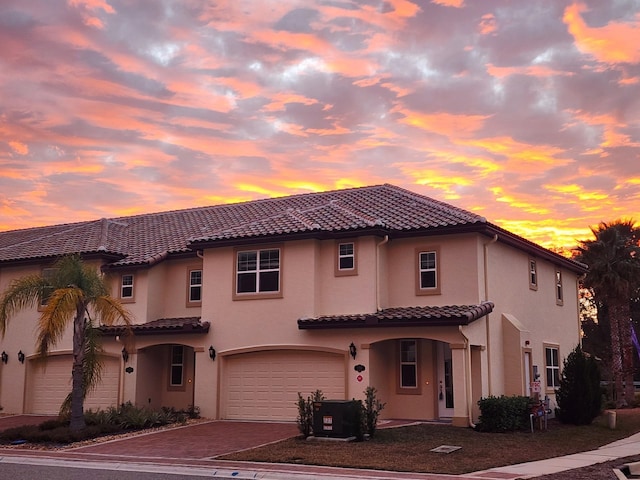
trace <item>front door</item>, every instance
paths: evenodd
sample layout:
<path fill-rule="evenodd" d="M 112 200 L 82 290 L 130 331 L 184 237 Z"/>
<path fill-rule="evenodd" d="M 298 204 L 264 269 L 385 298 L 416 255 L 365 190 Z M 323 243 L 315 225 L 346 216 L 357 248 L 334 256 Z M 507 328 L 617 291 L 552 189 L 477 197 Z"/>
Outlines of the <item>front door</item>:
<path fill-rule="evenodd" d="M 453 417 L 454 411 L 453 380 L 452 356 L 449 344 L 441 342 L 437 342 L 438 385 L 438 410 L 440 418 L 449 418 Z"/>

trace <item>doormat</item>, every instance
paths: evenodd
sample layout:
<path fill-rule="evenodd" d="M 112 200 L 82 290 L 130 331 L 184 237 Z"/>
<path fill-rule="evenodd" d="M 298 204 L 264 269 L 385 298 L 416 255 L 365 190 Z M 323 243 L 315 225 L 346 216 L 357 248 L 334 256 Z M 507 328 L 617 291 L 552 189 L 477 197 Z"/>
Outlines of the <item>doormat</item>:
<path fill-rule="evenodd" d="M 446 445 L 442 445 L 436 448 L 429 450 L 436 453 L 444 453 L 448 454 L 453 452 L 462 448 L 463 447 L 457 446 Z"/>

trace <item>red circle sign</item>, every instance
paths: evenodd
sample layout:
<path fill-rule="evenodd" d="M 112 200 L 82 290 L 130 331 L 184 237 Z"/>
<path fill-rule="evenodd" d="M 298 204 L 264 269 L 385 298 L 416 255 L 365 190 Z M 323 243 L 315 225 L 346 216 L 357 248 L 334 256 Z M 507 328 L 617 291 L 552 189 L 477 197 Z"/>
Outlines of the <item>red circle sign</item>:
<path fill-rule="evenodd" d="M 363 378 L 363 376 L 362 375 L 358 375 L 357 377 L 357 381 L 360 382 L 362 382 Z"/>

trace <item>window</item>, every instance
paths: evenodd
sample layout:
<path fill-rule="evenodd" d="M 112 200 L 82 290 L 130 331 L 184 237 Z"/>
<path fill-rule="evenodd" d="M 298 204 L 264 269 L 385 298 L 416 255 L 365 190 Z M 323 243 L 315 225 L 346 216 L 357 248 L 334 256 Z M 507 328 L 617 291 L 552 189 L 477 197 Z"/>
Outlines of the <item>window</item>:
<path fill-rule="evenodd" d="M 563 304 L 563 292 L 562 279 L 562 275 L 560 270 L 556 269 L 555 274 L 555 282 L 556 300 L 556 304 L 561 305 Z"/>
<path fill-rule="evenodd" d="M 342 241 L 336 243 L 336 252 L 335 275 L 338 276 L 342 276 L 357 275 L 357 262 L 356 255 L 357 245 L 355 241 L 348 240 L 350 241 Z"/>
<path fill-rule="evenodd" d="M 180 345 L 172 345 L 170 355 L 171 355 L 170 362 L 170 387 L 178 387 L 183 386 L 184 368 L 184 347 Z"/>
<path fill-rule="evenodd" d="M 189 278 L 188 301 L 190 303 L 201 303 L 202 299 L 202 270 L 198 269 L 194 269 L 189 271 Z"/>
<path fill-rule="evenodd" d="M 546 380 L 547 389 L 554 389 L 558 388 L 560 379 L 559 360 L 559 349 L 555 346 L 545 346 L 545 358 Z"/>
<path fill-rule="evenodd" d="M 529 259 L 529 288 L 533 290 L 537 290 L 538 287 L 537 268 L 536 260 L 532 259 Z"/>
<path fill-rule="evenodd" d="M 354 243 L 339 243 L 338 266 L 339 270 L 353 270 L 355 265 Z"/>
<path fill-rule="evenodd" d="M 281 250 L 278 248 L 270 248 L 250 251 L 237 251 L 236 270 L 236 295 L 249 294 L 266 294 L 266 296 L 280 296 L 280 284 Z"/>
<path fill-rule="evenodd" d="M 400 370 L 399 374 L 400 378 L 400 389 L 417 389 L 418 385 L 418 373 L 417 350 L 417 340 L 400 340 Z"/>
<path fill-rule="evenodd" d="M 39 308 L 42 308 L 46 306 L 50 297 L 54 290 L 54 286 L 45 286 L 42 290 L 40 299 Z M 42 277 L 48 284 L 52 281 L 55 274 L 57 270 L 56 268 L 44 268 L 42 271 Z"/>
<path fill-rule="evenodd" d="M 121 276 L 120 299 L 133 299 L 134 278 L 133 274 L 126 274 Z"/>
<path fill-rule="evenodd" d="M 416 291 L 416 295 L 423 295 L 440 294 L 439 257 L 439 250 L 435 248 L 429 249 L 417 249 L 417 258 L 418 266 L 417 270 Z"/>

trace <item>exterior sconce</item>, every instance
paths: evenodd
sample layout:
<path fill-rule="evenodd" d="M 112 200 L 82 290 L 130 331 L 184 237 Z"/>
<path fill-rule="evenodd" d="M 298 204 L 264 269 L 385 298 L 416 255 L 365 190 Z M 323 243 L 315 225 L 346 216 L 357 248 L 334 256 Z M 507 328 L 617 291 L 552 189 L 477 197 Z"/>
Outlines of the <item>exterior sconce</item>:
<path fill-rule="evenodd" d="M 8 360 L 8 355 L 4 350 L 0 356 L 1 361 L 5 364 L 7 364 Z"/>
<path fill-rule="evenodd" d="M 354 343 L 352 342 L 349 346 L 349 352 L 353 359 L 355 360 L 357 353 L 357 349 Z"/>
<path fill-rule="evenodd" d="M 18 358 L 19 362 L 23 364 L 25 360 L 25 354 L 20 350 L 18 353 Z"/>
<path fill-rule="evenodd" d="M 210 346 L 208 350 L 209 354 L 209 358 L 210 357 L 212 361 L 214 361 L 216 357 L 216 352 L 213 346 Z"/>
<path fill-rule="evenodd" d="M 128 352 L 124 346 L 122 350 L 122 352 L 121 350 L 123 360 L 126 364 L 128 362 L 129 356 Z"/>

